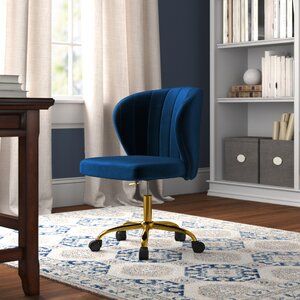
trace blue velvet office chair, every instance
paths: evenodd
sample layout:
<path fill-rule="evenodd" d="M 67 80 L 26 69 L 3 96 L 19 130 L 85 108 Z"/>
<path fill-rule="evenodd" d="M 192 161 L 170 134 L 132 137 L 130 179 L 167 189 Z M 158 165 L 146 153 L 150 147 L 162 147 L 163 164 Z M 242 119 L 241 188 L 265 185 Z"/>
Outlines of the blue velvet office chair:
<path fill-rule="evenodd" d="M 116 156 L 87 158 L 80 162 L 80 172 L 84 175 L 103 178 L 132 181 L 136 182 L 147 181 L 147 194 L 143 196 L 144 212 L 144 220 L 140 222 L 129 221 L 122 225 L 104 231 L 94 240 L 90 242 L 89 246 L 92 251 L 99 251 L 102 245 L 102 237 L 109 233 L 116 232 L 117 241 L 126 240 L 126 230 L 143 229 L 139 254 L 139 260 L 147 260 L 149 256 L 148 247 L 149 230 L 154 229 L 175 232 L 175 240 L 184 241 L 187 234 L 192 240 L 192 248 L 194 252 L 199 253 L 204 252 L 205 246 L 202 242 L 198 241 L 193 233 L 180 227 L 175 223 L 167 221 L 152 221 L 152 197 L 148 192 L 148 181 L 152 180 L 181 177 L 187 180 L 193 179 L 197 174 L 198 164 L 201 110 L 203 101 L 202 90 L 188 87 L 156 90 L 138 93 L 127 97 L 119 102 L 114 109 L 113 118 L 116 131 L 119 139 L 128 156 Z"/>

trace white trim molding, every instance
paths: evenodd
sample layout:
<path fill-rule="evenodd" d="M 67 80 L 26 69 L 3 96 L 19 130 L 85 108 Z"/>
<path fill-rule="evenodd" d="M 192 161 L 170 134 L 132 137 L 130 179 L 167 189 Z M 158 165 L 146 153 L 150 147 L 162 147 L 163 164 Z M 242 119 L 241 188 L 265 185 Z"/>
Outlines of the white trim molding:
<path fill-rule="evenodd" d="M 167 179 L 163 180 L 163 194 L 166 195 L 173 195 L 190 194 L 204 192 L 208 190 L 208 183 L 207 181 L 209 180 L 210 172 L 209 168 L 199 168 L 198 171 L 197 175 L 193 180 L 189 180 L 187 181 L 181 178 L 177 178 Z"/>
<path fill-rule="evenodd" d="M 244 183 L 231 182 L 227 181 L 209 181 L 209 187 L 208 196 L 213 196 L 243 200 L 249 201 L 253 201 L 266 203 L 284 205 L 291 206 L 300 207 L 300 191 L 292 188 L 285 188 L 270 186 L 252 184 Z"/>
<path fill-rule="evenodd" d="M 84 128 L 84 115 L 83 113 L 84 103 L 83 101 L 75 100 L 60 100 L 60 99 L 55 102 L 55 104 L 52 109 L 52 128 L 55 129 L 81 128 Z"/>
<path fill-rule="evenodd" d="M 53 202 L 53 207 L 60 207 L 76 205 L 80 205 L 84 204 L 84 189 L 85 177 L 76 177 L 72 178 L 68 178 L 54 179 L 52 180 Z"/>

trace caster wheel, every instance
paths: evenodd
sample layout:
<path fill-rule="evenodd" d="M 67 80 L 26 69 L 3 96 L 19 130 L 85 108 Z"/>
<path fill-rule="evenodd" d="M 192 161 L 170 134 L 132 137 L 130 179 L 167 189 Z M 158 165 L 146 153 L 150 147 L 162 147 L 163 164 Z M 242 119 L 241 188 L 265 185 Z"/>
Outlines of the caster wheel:
<path fill-rule="evenodd" d="M 141 247 L 139 251 L 139 260 L 148 260 L 149 258 L 149 254 L 148 247 Z"/>
<path fill-rule="evenodd" d="M 116 237 L 117 241 L 121 241 L 126 240 L 126 231 L 117 231 L 116 233 Z"/>
<path fill-rule="evenodd" d="M 90 250 L 94 252 L 98 252 L 100 249 L 102 245 L 102 240 L 94 240 L 90 242 L 89 245 Z"/>
<path fill-rule="evenodd" d="M 192 241 L 192 248 L 195 253 L 202 253 L 205 249 L 205 244 L 203 242 L 197 241 Z"/>
<path fill-rule="evenodd" d="M 175 241 L 181 241 L 181 242 L 185 241 L 186 237 L 186 234 L 178 232 L 175 232 Z"/>

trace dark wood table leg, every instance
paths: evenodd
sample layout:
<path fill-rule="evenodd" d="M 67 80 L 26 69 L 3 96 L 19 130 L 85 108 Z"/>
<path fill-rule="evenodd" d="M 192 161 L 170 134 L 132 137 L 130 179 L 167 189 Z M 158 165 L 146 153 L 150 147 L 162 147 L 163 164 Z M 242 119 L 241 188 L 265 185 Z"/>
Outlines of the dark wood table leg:
<path fill-rule="evenodd" d="M 39 123 L 39 111 L 30 110 L 26 112 L 26 117 L 24 121 L 26 124 L 26 137 L 19 137 L 19 226 L 19 247 L 24 248 L 24 253 L 23 257 L 19 262 L 19 272 L 22 282 L 24 293 L 29 296 L 38 295 L 40 290 L 39 273 L 38 246 L 38 145 Z"/>

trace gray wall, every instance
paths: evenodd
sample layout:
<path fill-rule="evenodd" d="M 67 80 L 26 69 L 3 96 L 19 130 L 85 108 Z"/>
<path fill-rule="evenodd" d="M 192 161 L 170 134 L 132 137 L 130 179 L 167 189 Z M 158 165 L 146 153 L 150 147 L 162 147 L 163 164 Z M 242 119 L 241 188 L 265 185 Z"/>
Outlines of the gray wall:
<path fill-rule="evenodd" d="M 162 87 L 189 86 L 200 87 L 204 89 L 205 100 L 203 113 L 202 115 L 201 134 L 200 167 L 209 167 L 209 0 L 159 0 L 160 41 L 161 49 Z"/>
<path fill-rule="evenodd" d="M 209 166 L 209 0 L 159 0 L 160 41 L 161 45 L 162 83 L 163 87 L 188 86 L 194 86 L 204 88 L 205 100 L 202 118 L 200 161 L 200 167 L 205 167 Z M 79 162 L 84 156 L 84 133 L 83 129 L 54 129 L 52 132 L 52 160 L 53 178 L 75 177 L 80 176 L 79 169 Z"/>

